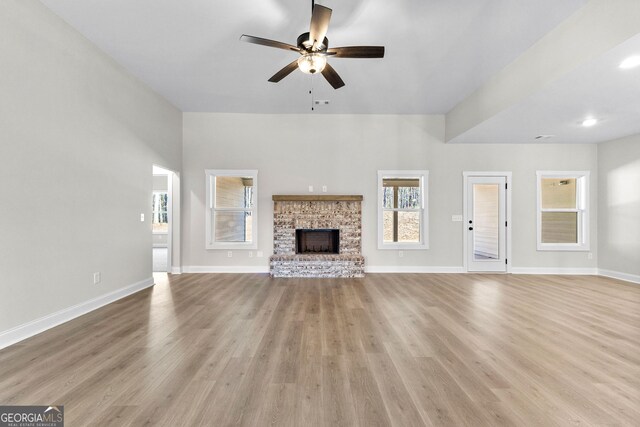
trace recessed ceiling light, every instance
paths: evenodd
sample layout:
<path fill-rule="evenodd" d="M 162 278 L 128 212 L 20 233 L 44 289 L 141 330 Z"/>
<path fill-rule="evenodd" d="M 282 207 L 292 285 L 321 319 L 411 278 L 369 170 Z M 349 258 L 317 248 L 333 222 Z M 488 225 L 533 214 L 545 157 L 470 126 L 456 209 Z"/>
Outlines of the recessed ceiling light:
<path fill-rule="evenodd" d="M 636 55 L 634 56 L 630 56 L 620 63 L 619 68 L 624 69 L 631 69 L 640 66 L 640 55 Z"/>
<path fill-rule="evenodd" d="M 582 126 L 586 127 L 590 127 L 595 125 L 596 123 L 597 125 L 598 120 L 594 118 L 587 118 L 582 122 Z"/>

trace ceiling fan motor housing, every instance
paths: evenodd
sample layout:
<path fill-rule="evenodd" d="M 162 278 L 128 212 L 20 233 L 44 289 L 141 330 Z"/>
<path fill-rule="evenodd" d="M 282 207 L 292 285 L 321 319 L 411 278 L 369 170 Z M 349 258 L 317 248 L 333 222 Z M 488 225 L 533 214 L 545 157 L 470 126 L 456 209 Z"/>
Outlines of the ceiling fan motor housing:
<path fill-rule="evenodd" d="M 313 44 L 314 40 L 310 40 L 310 34 L 311 33 L 307 32 L 300 35 L 297 39 L 297 46 L 301 49 L 308 52 L 312 51 Z M 326 36 L 322 43 L 318 45 L 318 49 L 313 52 L 324 52 L 328 49 L 329 42 Z"/>

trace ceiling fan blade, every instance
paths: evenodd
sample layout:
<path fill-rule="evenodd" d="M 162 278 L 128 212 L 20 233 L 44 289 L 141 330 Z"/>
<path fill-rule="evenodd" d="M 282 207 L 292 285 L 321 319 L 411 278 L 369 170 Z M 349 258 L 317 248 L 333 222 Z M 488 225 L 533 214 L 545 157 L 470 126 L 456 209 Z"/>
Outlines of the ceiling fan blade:
<path fill-rule="evenodd" d="M 294 60 L 294 61 L 284 67 L 271 77 L 268 81 L 271 82 L 276 83 L 280 81 L 291 73 L 296 69 L 298 68 L 297 60 Z"/>
<path fill-rule="evenodd" d="M 314 5 L 310 26 L 310 41 L 313 45 L 313 50 L 317 50 L 318 45 L 322 44 L 327 33 L 332 11 L 332 9 L 319 5 Z"/>
<path fill-rule="evenodd" d="M 335 70 L 331 65 L 327 63 L 321 73 L 329 83 L 334 89 L 338 89 L 344 86 L 345 84 L 341 78 Z"/>
<path fill-rule="evenodd" d="M 333 54 L 339 58 L 383 58 L 384 56 L 385 50 L 384 46 L 352 46 L 350 47 L 339 47 L 331 48 L 327 50 L 327 54 Z"/>
<path fill-rule="evenodd" d="M 289 44 L 277 41 L 243 34 L 239 40 L 251 43 L 271 47 L 299 52 L 299 48 Z"/>

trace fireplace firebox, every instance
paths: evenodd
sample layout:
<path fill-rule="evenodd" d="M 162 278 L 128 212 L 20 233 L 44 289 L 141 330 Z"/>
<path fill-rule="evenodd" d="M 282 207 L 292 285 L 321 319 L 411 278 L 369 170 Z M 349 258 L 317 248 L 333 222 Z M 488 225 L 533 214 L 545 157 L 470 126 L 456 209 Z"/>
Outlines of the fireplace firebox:
<path fill-rule="evenodd" d="M 339 229 L 295 229 L 296 243 L 296 254 L 339 254 Z"/>

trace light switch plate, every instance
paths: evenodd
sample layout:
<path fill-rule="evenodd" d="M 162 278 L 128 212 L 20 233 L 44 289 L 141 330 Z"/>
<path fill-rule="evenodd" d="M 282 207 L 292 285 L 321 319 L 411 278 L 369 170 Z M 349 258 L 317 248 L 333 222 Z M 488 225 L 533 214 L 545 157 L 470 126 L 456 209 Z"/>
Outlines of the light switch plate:
<path fill-rule="evenodd" d="M 451 220 L 454 222 L 462 222 L 463 220 L 463 216 L 461 215 L 452 215 Z"/>
<path fill-rule="evenodd" d="M 309 185 L 308 188 L 309 192 L 313 192 L 314 190 L 312 185 Z"/>
<path fill-rule="evenodd" d="M 140 221 L 143 222 L 144 222 L 144 213 L 141 213 L 140 216 Z"/>

